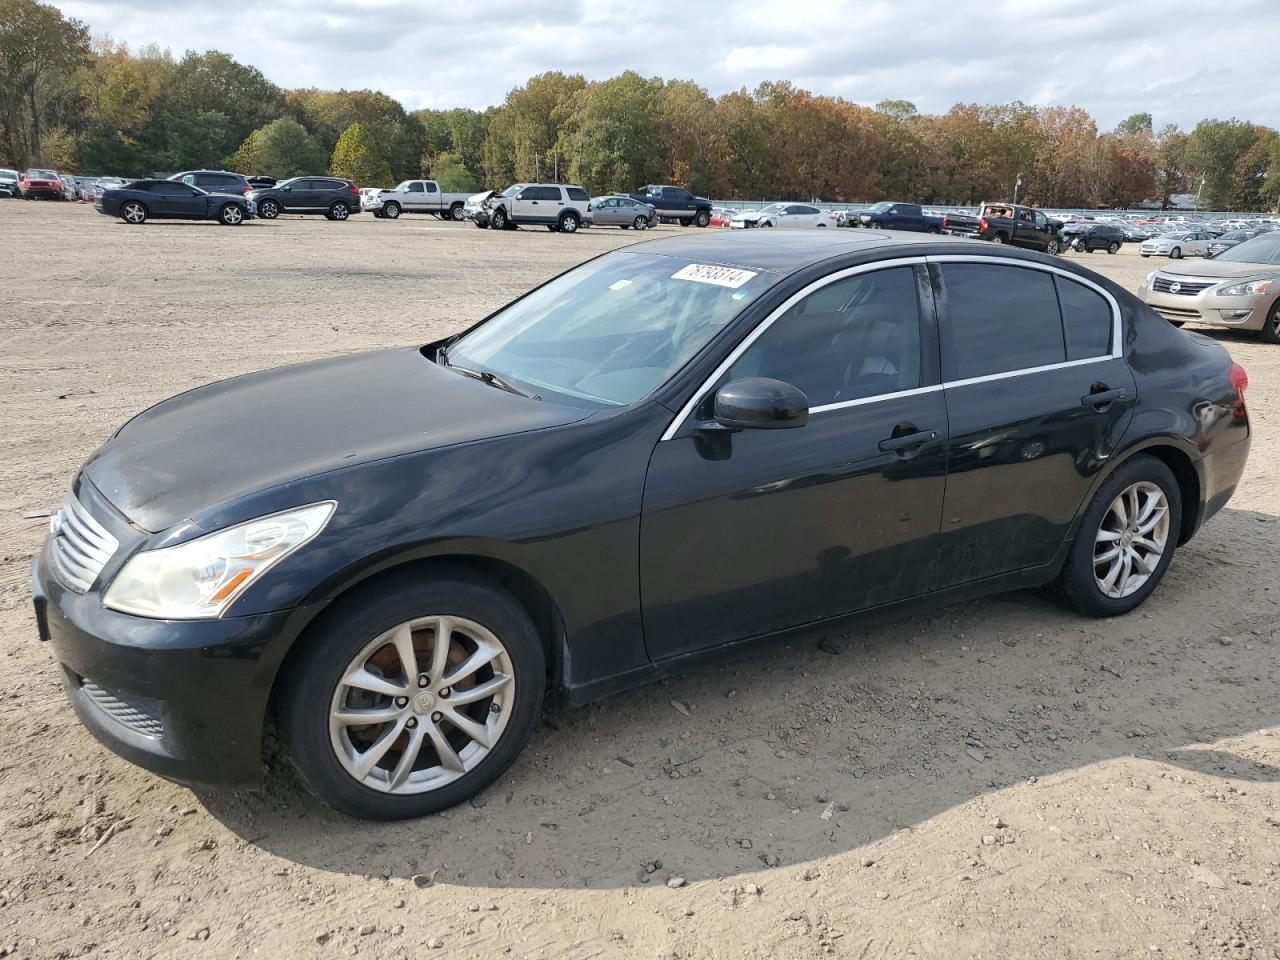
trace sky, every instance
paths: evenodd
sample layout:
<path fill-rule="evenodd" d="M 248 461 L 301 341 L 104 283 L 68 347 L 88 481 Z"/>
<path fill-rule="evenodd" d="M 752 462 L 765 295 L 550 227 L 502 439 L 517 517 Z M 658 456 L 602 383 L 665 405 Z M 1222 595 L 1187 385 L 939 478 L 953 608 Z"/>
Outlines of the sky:
<path fill-rule="evenodd" d="M 955 102 L 1059 104 L 1084 106 L 1105 130 L 1134 112 L 1151 112 L 1157 126 L 1172 122 L 1189 129 L 1199 118 L 1236 118 L 1280 126 L 1280 93 L 1266 45 L 1280 35 L 1280 3 L 1275 0 L 952 0 L 539 0 L 271 0 L 53 0 L 63 12 L 134 48 L 154 42 L 180 56 L 186 49 L 218 49 L 254 66 L 284 88 L 381 89 L 409 108 L 483 107 L 501 102 L 508 91 L 534 74 L 553 69 L 601 80 L 631 68 L 646 76 L 694 80 L 715 95 L 768 80 L 790 80 L 805 89 L 870 105 L 882 99 L 911 99 L 923 113 L 945 112 Z"/>

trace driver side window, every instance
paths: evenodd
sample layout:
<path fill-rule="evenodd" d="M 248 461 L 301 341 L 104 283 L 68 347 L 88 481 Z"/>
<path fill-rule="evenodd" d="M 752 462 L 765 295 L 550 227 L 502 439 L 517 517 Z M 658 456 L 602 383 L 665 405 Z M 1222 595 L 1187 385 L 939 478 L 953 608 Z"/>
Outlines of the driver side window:
<path fill-rule="evenodd" d="M 903 266 L 850 276 L 824 286 L 791 307 L 760 335 L 732 365 L 727 378 L 767 377 L 788 382 L 803 392 L 812 408 L 916 388 L 921 385 L 920 316 L 916 279 L 913 267 Z"/>

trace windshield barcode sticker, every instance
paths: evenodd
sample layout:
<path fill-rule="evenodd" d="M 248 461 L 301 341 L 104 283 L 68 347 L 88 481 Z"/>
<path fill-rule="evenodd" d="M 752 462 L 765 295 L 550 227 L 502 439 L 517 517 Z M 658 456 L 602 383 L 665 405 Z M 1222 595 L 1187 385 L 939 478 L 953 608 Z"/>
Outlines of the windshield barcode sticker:
<path fill-rule="evenodd" d="M 715 285 L 734 289 L 739 288 L 756 276 L 756 272 L 727 267 L 701 264 L 689 264 L 673 274 L 671 278 Z"/>

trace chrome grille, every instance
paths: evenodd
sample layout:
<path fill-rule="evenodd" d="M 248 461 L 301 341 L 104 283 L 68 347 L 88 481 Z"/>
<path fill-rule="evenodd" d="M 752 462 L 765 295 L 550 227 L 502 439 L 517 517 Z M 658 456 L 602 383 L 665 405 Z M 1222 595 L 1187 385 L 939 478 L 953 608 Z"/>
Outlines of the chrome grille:
<path fill-rule="evenodd" d="M 81 593 L 87 592 L 119 546 L 119 541 L 91 516 L 73 495 L 67 497 L 62 506 L 50 520 L 51 535 L 49 555 L 56 574 L 68 586 Z"/>
<path fill-rule="evenodd" d="M 156 702 L 145 698 L 107 689 L 88 679 L 83 679 L 81 688 L 88 698 L 103 712 L 122 725 L 148 738 L 159 739 L 163 738 L 163 722 Z"/>
<path fill-rule="evenodd" d="M 1215 281 L 1194 281 L 1157 275 L 1152 282 L 1153 292 L 1168 293 L 1179 295 L 1193 296 L 1210 287 L 1215 285 Z M 1178 286 L 1177 290 L 1171 289 L 1174 284 Z"/>
<path fill-rule="evenodd" d="M 1199 321 L 1202 319 L 1200 311 L 1193 309 L 1152 305 L 1153 309 L 1158 313 L 1166 318 L 1181 321 Z"/>

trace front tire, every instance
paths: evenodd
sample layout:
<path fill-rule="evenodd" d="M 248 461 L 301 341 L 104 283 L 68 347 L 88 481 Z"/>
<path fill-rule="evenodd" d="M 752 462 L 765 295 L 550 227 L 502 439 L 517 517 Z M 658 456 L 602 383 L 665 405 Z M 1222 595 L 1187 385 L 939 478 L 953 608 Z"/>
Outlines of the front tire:
<path fill-rule="evenodd" d="M 242 224 L 245 218 L 243 209 L 235 203 L 228 203 L 220 209 L 218 219 L 221 224 L 231 226 L 238 226 Z"/>
<path fill-rule="evenodd" d="M 454 221 L 461 221 L 465 219 L 465 213 L 463 204 L 459 203 L 454 203 L 449 210 L 449 218 Z"/>
<path fill-rule="evenodd" d="M 1154 457 L 1139 455 L 1120 466 L 1099 488 L 1084 515 L 1055 588 L 1061 598 L 1082 613 L 1098 618 L 1126 614 L 1140 605 L 1157 587 L 1173 557 L 1179 537 L 1182 512 L 1180 488 L 1168 466 Z"/>
<path fill-rule="evenodd" d="M 710 221 L 710 216 L 709 212 L 705 210 L 700 210 L 695 216 L 693 221 L 694 225 L 700 228 L 704 228 L 708 226 Z"/>
<path fill-rule="evenodd" d="M 1169 255 L 1171 259 L 1181 259 L 1182 255 L 1181 249 L 1178 247 L 1176 247 L 1171 250 Z"/>
<path fill-rule="evenodd" d="M 636 231 L 640 231 L 648 229 L 649 225 L 649 219 L 643 215 L 639 215 L 634 218 L 632 225 Z"/>
<path fill-rule="evenodd" d="M 502 230 L 507 227 L 508 219 L 505 210 L 499 208 L 493 212 L 490 218 L 490 224 L 493 229 L 498 230 Z"/>
<path fill-rule="evenodd" d="M 120 217 L 127 223 L 134 225 L 142 225 L 147 219 L 148 215 L 148 211 L 142 203 L 135 201 L 128 201 L 122 207 L 120 211 Z"/>
<path fill-rule="evenodd" d="M 392 219 L 398 219 L 401 213 L 401 209 L 399 204 L 394 202 L 387 202 L 382 209 L 382 213 L 385 218 Z"/>
<path fill-rule="evenodd" d="M 258 214 L 262 219 L 272 220 L 277 218 L 280 214 L 281 210 L 277 201 L 269 199 L 263 201 L 258 207 Z"/>
<path fill-rule="evenodd" d="M 1272 307 L 1259 334 L 1261 339 L 1268 344 L 1280 344 L 1280 301 L 1277 301 Z"/>
<path fill-rule="evenodd" d="M 288 665 L 280 717 L 289 755 L 305 782 L 319 797 L 347 814 L 368 819 L 391 820 L 428 815 L 469 799 L 494 782 L 518 756 L 536 725 L 543 698 L 546 666 L 543 647 L 528 613 L 511 595 L 490 581 L 460 570 L 439 578 L 400 577 L 388 580 L 346 602 L 308 638 L 304 656 Z"/>

